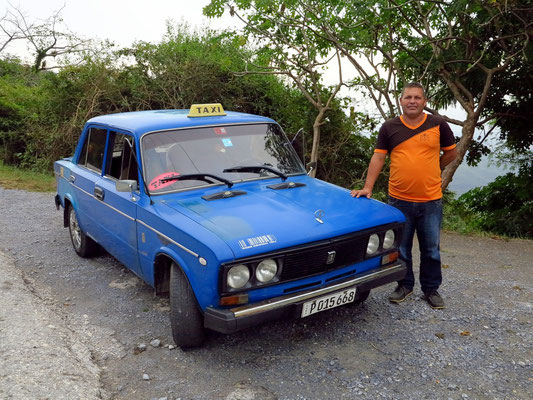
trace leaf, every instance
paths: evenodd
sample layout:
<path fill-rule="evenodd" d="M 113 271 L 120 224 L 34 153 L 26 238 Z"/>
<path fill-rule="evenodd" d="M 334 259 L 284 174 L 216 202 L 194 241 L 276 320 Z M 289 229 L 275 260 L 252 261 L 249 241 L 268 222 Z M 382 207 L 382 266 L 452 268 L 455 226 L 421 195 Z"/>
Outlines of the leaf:
<path fill-rule="evenodd" d="M 471 336 L 471 333 L 468 331 L 463 331 L 459 334 L 462 336 Z"/>
<path fill-rule="evenodd" d="M 445 334 L 443 333 L 437 333 L 434 335 L 440 339 L 444 339 L 445 338 Z"/>

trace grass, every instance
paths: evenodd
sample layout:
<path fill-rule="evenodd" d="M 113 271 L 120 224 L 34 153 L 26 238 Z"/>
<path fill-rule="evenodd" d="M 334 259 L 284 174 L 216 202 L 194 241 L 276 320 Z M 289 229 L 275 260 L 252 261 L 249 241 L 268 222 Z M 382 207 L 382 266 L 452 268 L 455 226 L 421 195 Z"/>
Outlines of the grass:
<path fill-rule="evenodd" d="M 6 165 L 0 162 L 0 186 L 6 189 L 14 189 L 31 191 L 36 192 L 54 192 L 56 189 L 56 185 L 54 176 L 48 173 L 34 172 L 35 171 L 21 169 Z"/>

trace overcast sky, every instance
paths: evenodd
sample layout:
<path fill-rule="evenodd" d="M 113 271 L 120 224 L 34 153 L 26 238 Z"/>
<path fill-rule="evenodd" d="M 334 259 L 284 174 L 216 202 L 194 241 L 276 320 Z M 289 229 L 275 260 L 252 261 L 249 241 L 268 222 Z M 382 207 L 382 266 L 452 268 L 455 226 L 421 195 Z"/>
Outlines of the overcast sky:
<path fill-rule="evenodd" d="M 0 16 L 4 15 L 10 4 L 24 13 L 29 22 L 49 17 L 62 8 L 61 14 L 65 23 L 71 31 L 81 36 L 88 38 L 108 39 L 123 47 L 131 45 L 134 41 L 141 40 L 151 42 L 158 42 L 164 34 L 167 19 L 177 22 L 186 22 L 193 27 L 202 27 L 209 26 L 215 29 L 222 29 L 237 22 L 228 15 L 221 19 L 209 19 L 202 14 L 203 7 L 209 4 L 209 0 L 9 0 L 0 0 Z"/>

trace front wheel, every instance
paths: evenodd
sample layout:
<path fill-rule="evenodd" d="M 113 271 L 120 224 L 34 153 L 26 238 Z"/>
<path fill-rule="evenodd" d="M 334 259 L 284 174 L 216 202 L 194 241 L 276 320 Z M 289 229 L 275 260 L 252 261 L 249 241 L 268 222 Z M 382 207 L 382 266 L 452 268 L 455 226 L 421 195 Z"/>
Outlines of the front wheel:
<path fill-rule="evenodd" d="M 370 293 L 370 290 L 362 290 L 358 288 L 357 287 L 354 302 L 355 306 L 363 303 L 368 297 Z"/>
<path fill-rule="evenodd" d="M 198 307 L 194 294 L 186 277 L 179 267 L 172 262 L 170 276 L 170 320 L 174 342 L 181 348 L 187 348 L 200 346 L 203 342 L 205 337 L 205 331 L 203 325 L 203 317 Z"/>
<path fill-rule="evenodd" d="M 68 222 L 70 237 L 74 248 L 77 254 L 82 257 L 86 258 L 91 256 L 95 254 L 97 247 L 96 243 L 82 231 L 79 225 L 77 218 L 76 213 L 72 204 L 69 204 L 68 209 Z"/>

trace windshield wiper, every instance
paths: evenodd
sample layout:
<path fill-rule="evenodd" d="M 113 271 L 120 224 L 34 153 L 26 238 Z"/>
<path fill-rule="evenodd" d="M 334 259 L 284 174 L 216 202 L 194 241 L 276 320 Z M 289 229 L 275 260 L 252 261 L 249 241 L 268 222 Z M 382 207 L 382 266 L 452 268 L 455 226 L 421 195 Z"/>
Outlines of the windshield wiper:
<path fill-rule="evenodd" d="M 160 179 L 160 183 L 165 183 L 170 181 L 179 180 L 198 180 L 206 182 L 211 184 L 216 182 L 212 181 L 215 180 L 225 183 L 230 189 L 233 185 L 233 182 L 221 177 L 212 174 L 204 173 L 197 173 L 199 174 L 194 174 L 174 175 Z"/>
<path fill-rule="evenodd" d="M 241 172 L 260 173 L 263 171 L 268 171 L 280 177 L 284 182 L 288 177 L 280 171 L 270 166 L 266 165 L 260 165 L 258 166 L 237 166 L 230 168 L 224 169 L 223 172 L 224 173 Z"/>

